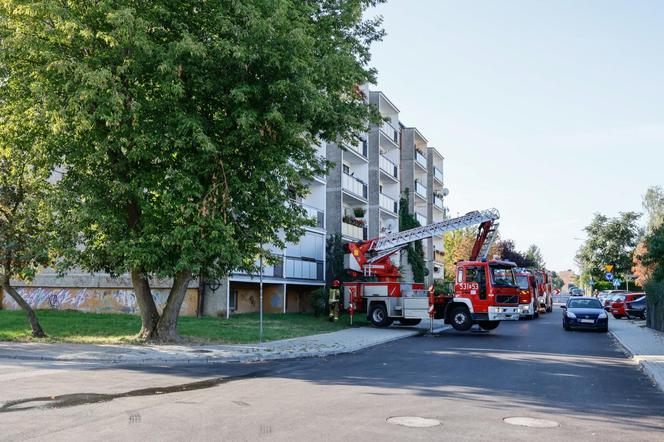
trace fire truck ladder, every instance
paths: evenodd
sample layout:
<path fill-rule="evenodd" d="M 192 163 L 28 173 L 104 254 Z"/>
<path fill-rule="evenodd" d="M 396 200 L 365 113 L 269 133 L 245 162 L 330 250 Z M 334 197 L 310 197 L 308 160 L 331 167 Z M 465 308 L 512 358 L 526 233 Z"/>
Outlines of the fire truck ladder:
<path fill-rule="evenodd" d="M 470 212 L 465 215 L 424 226 L 392 234 L 375 240 L 369 250 L 378 254 L 368 261 L 374 262 L 381 257 L 388 255 L 414 241 L 424 239 L 450 231 L 456 230 L 480 224 L 489 221 L 496 221 L 500 217 L 499 212 L 495 209 L 489 209 L 487 210 Z M 489 238 L 487 238 L 486 244 L 486 252 L 482 246 L 482 250 L 485 256 L 488 251 L 490 244 Z M 493 228 L 490 234 L 491 242 L 495 237 L 497 230 Z"/>
<path fill-rule="evenodd" d="M 499 228 L 499 223 L 493 223 L 488 233 L 487 237 L 485 241 L 482 245 L 478 254 L 478 260 L 486 259 L 490 248 L 497 236 L 498 226 Z"/>

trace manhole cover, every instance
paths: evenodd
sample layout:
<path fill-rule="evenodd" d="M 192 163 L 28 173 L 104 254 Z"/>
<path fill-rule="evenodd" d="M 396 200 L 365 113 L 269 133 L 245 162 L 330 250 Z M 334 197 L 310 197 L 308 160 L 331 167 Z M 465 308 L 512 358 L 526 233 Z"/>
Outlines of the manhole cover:
<path fill-rule="evenodd" d="M 427 428 L 441 425 L 440 421 L 436 419 L 425 418 L 413 416 L 399 416 L 395 417 L 391 417 L 387 419 L 388 423 L 407 427 L 416 428 Z"/>
<path fill-rule="evenodd" d="M 511 417 L 509 418 L 505 418 L 504 421 L 505 423 L 513 425 L 529 427 L 534 428 L 551 428 L 558 427 L 560 423 L 553 421 L 549 420 L 526 417 Z"/>

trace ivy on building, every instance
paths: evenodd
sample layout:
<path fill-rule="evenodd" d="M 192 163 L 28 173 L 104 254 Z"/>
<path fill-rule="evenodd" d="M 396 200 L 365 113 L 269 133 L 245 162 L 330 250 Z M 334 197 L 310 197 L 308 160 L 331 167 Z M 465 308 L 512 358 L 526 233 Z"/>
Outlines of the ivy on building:
<path fill-rule="evenodd" d="M 425 262 L 422 241 L 420 240 L 409 244 L 406 248 L 408 260 L 413 273 L 414 282 L 423 282 L 427 272 Z M 400 200 L 399 215 L 399 230 L 402 231 L 422 226 L 411 212 L 410 214 L 408 209 L 409 205 L 409 190 L 407 187 L 404 191 Z"/>

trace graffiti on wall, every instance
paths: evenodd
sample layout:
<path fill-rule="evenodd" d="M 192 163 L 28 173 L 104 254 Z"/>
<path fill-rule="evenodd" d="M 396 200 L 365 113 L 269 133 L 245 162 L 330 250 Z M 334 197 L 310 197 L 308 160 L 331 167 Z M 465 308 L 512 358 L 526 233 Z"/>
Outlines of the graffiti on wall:
<path fill-rule="evenodd" d="M 67 309 L 98 313 L 121 313 L 136 314 L 138 310 L 135 293 L 130 289 L 75 288 L 20 287 L 16 289 L 32 308 L 41 309 L 68 310 Z M 180 315 L 192 316 L 196 314 L 197 298 L 197 289 L 189 289 L 182 306 Z M 168 289 L 152 289 L 152 296 L 159 311 L 161 312 L 166 302 L 169 293 Z M 2 300 L 3 308 L 10 309 L 20 309 L 17 303 L 9 296 L 4 296 Z"/>

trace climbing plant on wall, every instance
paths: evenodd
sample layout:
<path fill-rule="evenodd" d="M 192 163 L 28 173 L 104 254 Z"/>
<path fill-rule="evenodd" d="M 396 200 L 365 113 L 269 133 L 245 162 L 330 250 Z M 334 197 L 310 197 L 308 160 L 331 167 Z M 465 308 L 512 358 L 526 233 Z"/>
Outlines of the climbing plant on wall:
<path fill-rule="evenodd" d="M 413 274 L 414 282 L 423 282 L 427 272 L 424 257 L 422 240 L 409 244 L 406 249 L 407 253 L 408 261 L 411 267 Z M 404 191 L 400 201 L 399 214 L 399 230 L 402 231 L 422 226 L 412 214 L 408 210 L 409 204 L 409 190 L 407 187 Z"/>

